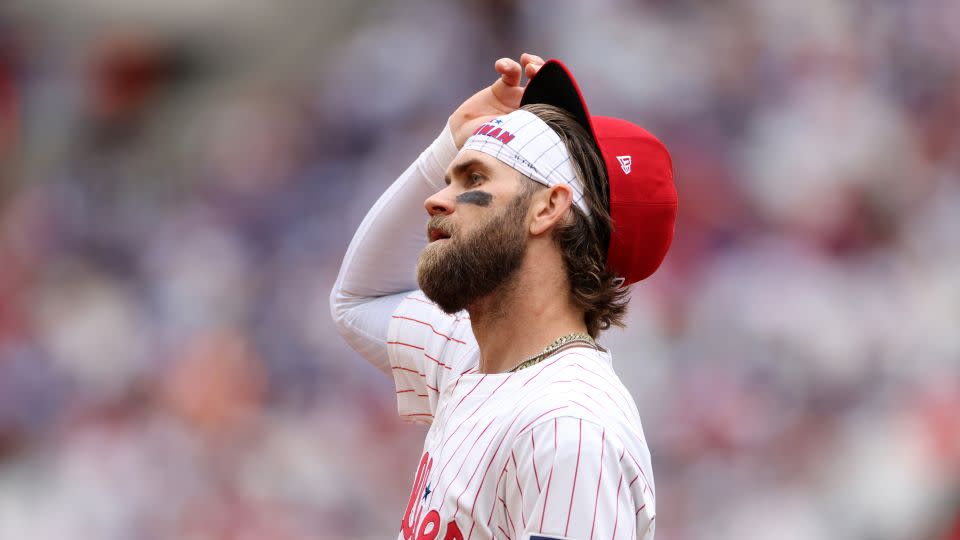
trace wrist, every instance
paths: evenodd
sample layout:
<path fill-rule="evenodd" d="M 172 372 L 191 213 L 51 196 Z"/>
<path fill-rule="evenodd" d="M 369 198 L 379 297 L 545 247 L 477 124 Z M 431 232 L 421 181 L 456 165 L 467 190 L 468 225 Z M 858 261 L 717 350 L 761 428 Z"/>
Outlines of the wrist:
<path fill-rule="evenodd" d="M 469 130 L 467 126 L 470 119 L 468 115 L 455 111 L 448 119 L 447 125 L 450 130 L 456 149 L 462 148 L 469 136 Z"/>

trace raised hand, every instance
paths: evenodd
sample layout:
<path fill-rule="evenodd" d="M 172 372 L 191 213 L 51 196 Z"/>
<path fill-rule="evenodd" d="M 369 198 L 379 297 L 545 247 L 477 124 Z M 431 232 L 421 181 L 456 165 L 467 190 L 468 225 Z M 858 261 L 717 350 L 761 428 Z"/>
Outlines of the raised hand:
<path fill-rule="evenodd" d="M 519 63 L 509 58 L 501 58 L 495 62 L 494 67 L 500 76 L 492 85 L 477 92 L 457 108 L 449 120 L 457 147 L 462 147 L 466 140 L 475 129 L 485 122 L 497 116 L 509 113 L 518 108 L 525 87 L 519 85 L 523 74 L 529 79 L 535 75 L 545 62 L 541 57 L 527 53 L 522 53 Z"/>

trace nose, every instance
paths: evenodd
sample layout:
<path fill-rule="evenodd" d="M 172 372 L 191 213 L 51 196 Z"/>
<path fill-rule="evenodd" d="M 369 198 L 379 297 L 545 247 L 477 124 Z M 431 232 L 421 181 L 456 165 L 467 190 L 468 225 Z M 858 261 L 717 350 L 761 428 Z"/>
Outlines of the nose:
<path fill-rule="evenodd" d="M 424 204 L 426 210 L 430 216 L 450 214 L 454 207 L 454 200 L 450 193 L 451 191 L 449 186 L 428 197 L 425 201 Z"/>

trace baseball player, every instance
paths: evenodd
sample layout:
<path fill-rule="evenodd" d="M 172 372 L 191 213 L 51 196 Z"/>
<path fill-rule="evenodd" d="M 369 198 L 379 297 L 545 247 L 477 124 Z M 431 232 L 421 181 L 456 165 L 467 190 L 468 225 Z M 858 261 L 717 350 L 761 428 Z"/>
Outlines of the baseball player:
<path fill-rule="evenodd" d="M 624 120 L 590 115 L 574 80 L 563 63 L 524 53 L 518 62 L 505 58 L 494 63 L 499 79 L 464 102 L 453 114 L 441 134 L 376 202 L 361 224 L 347 252 L 330 300 L 338 329 L 352 347 L 395 381 L 399 413 L 408 420 L 430 424 L 398 535 L 399 540 L 653 538 L 656 496 L 649 454 L 635 402 L 614 372 L 610 353 L 595 340 L 602 329 L 620 324 L 626 305 L 626 286 L 650 275 L 660 264 L 672 240 L 677 204 L 670 159 L 665 147 L 648 132 Z M 531 80 L 525 88 L 520 85 L 523 74 Z"/>

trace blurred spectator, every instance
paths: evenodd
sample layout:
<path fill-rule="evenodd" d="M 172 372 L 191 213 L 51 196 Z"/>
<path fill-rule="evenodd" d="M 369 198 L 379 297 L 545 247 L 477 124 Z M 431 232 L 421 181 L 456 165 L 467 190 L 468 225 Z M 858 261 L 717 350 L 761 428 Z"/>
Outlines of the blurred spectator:
<path fill-rule="evenodd" d="M 646 425 L 658 484 L 658 539 L 737 538 L 957 539 L 960 454 L 960 70 L 958 66 L 960 3 L 943 0 L 910 2 L 656 1 L 395 2 L 256 3 L 40 1 L 0 10 L 0 538 L 78 538 L 370 539 L 395 536 L 424 430 L 399 424 L 391 382 L 354 355 L 333 330 L 325 303 L 341 257 L 365 210 L 440 129 L 455 105 L 493 77 L 492 60 L 526 50 L 566 60 L 579 76 L 594 113 L 630 117 L 661 136 L 673 153 L 681 208 L 675 244 L 661 272 L 634 288 L 629 327 L 605 334 Z"/>

